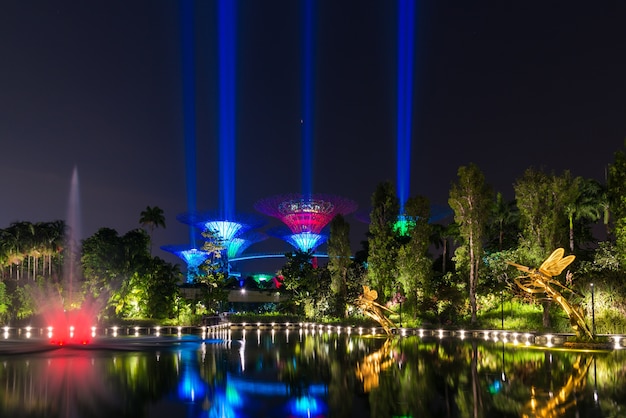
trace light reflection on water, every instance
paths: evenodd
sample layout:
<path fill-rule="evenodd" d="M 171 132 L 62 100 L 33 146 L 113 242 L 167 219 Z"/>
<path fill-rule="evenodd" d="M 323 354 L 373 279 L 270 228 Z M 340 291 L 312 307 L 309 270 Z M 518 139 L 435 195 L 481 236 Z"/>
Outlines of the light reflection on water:
<path fill-rule="evenodd" d="M 0 354 L 0 416 L 23 417 L 300 417 L 353 416 L 368 417 L 411 416 L 415 417 L 584 416 L 618 416 L 626 407 L 626 389 L 623 384 L 626 373 L 626 350 L 600 353 L 548 350 L 468 338 L 421 338 L 417 336 L 389 339 L 344 333 L 272 330 L 256 332 L 235 330 L 215 339 L 146 337 L 136 346 L 137 339 L 102 339 L 88 348 L 68 347 L 25 354 Z M 19 342 L 4 342 L 18 348 Z"/>

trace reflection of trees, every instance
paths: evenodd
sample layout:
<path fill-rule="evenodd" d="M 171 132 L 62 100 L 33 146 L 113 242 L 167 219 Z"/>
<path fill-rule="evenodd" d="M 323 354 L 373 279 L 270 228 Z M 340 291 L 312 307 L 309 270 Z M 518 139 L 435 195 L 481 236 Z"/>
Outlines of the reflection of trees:
<path fill-rule="evenodd" d="M 0 375 L 0 403 L 2 411 L 9 416 L 20 417 L 37 416 L 58 417 L 73 416 L 103 416 L 132 417 L 145 415 L 144 409 L 148 401 L 155 401 L 163 397 L 176 381 L 175 376 L 176 371 L 173 356 L 163 356 L 158 363 L 152 353 L 123 353 L 108 357 L 96 352 L 79 350 L 69 351 L 62 349 L 50 354 L 25 356 L 22 361 L 14 357 L 7 362 Z"/>
<path fill-rule="evenodd" d="M 372 416 L 387 416 L 391 411 L 393 415 L 426 417 L 457 416 L 477 417 L 488 416 L 508 417 L 529 416 L 545 417 L 558 416 L 573 408 L 578 411 L 582 408 L 581 395 L 592 400 L 593 396 L 586 384 L 589 367 L 594 358 L 583 354 L 506 348 L 469 341 L 438 340 L 431 342 L 426 342 L 410 337 L 384 345 L 379 352 L 367 356 L 358 363 L 357 374 L 369 390 L 369 398 Z"/>
<path fill-rule="evenodd" d="M 556 417 L 561 416 L 576 403 L 576 394 L 582 392 L 587 382 L 587 373 L 589 368 L 593 361 L 593 356 L 585 357 L 578 355 L 564 384 L 555 391 L 548 391 L 544 389 L 532 390 L 531 395 L 532 397 L 525 407 L 523 414 L 524 417 Z"/>

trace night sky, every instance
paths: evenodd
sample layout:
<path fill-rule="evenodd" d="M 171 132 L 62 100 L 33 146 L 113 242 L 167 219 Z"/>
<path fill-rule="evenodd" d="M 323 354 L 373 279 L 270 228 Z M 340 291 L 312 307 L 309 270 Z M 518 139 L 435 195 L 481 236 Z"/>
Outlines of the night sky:
<path fill-rule="evenodd" d="M 149 205 L 163 208 L 168 228 L 155 231 L 155 246 L 188 243 L 187 227 L 174 218 L 187 210 L 186 196 L 179 2 L 172 0 L 101 1 L 39 0 L 5 0 L 0 3 L 0 229 L 15 221 L 49 221 L 65 218 L 73 166 L 79 170 L 83 238 L 103 227 L 112 227 L 121 234 L 139 226 L 139 213 Z M 626 137 L 626 3 L 621 1 L 426 1 L 417 2 L 411 180 L 411 195 L 423 194 L 435 204 L 447 204 L 448 191 L 460 165 L 477 163 L 494 189 L 512 199 L 514 182 L 529 166 L 604 180 L 604 170 Z M 379 182 L 396 179 L 395 133 L 396 97 L 396 2 L 388 0 L 322 0 L 316 3 L 314 72 L 313 192 L 341 195 L 355 200 L 363 211 L 369 207 L 371 195 Z M 252 213 L 255 201 L 271 195 L 301 192 L 300 117 L 301 90 L 299 2 L 294 0 L 239 0 L 237 28 L 236 211 Z M 216 2 L 199 0 L 195 5 L 197 126 L 197 209 L 218 210 L 217 76 Z M 364 225 L 354 220 L 354 247 L 363 237 Z M 154 254 L 175 262 L 179 259 L 157 249 Z"/>

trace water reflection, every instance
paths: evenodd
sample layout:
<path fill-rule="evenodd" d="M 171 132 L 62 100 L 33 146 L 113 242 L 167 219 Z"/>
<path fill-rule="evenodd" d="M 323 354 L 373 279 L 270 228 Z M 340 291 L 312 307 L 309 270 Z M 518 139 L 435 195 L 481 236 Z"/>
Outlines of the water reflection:
<path fill-rule="evenodd" d="M 157 336 L 139 349 L 119 345 L 108 347 L 104 344 L 87 349 L 65 348 L 33 354 L 0 356 L 0 416 L 25 417 L 167 417 L 176 416 L 199 417 L 369 417 L 491 417 L 618 416 L 626 407 L 626 390 L 622 382 L 626 374 L 626 350 L 590 353 L 540 349 L 500 342 L 453 338 L 422 338 L 415 336 L 391 339 L 306 330 L 290 333 L 278 330 L 223 333 L 212 341 L 198 338 L 165 340 Z"/>

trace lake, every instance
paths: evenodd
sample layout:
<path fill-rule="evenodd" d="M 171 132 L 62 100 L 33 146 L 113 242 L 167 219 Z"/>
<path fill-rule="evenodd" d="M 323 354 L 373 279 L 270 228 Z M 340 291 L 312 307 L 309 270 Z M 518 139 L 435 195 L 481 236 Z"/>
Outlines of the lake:
<path fill-rule="evenodd" d="M 388 339 L 381 335 L 372 336 L 296 328 L 268 330 L 223 330 L 207 335 L 149 335 L 99 336 L 85 345 L 55 347 L 43 338 L 4 337 L 0 345 L 0 416 L 21 417 L 417 417 L 617 417 L 626 415 L 626 350 L 597 352 L 550 349 L 478 338 L 399 336 Z"/>

